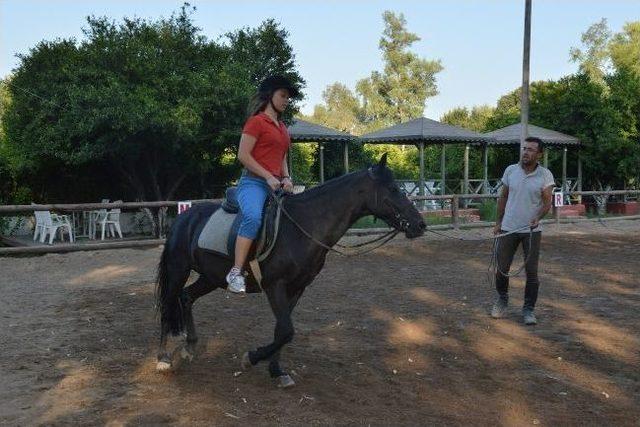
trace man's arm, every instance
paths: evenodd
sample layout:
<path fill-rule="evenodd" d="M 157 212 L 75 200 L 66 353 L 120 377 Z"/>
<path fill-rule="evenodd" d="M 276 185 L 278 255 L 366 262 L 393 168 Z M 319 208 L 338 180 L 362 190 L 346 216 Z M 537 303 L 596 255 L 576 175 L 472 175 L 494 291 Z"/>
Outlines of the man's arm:
<path fill-rule="evenodd" d="M 505 213 L 506 204 L 509 194 L 509 187 L 506 185 L 502 185 L 501 193 L 498 199 L 497 206 L 497 213 L 496 224 L 494 228 L 494 234 L 500 233 L 502 221 Z"/>
<path fill-rule="evenodd" d="M 542 189 L 541 194 L 542 201 L 542 205 L 537 214 L 535 218 L 531 221 L 530 225 L 533 227 L 537 227 L 540 220 L 548 213 L 551 208 L 552 204 L 552 194 L 553 184 Z"/>

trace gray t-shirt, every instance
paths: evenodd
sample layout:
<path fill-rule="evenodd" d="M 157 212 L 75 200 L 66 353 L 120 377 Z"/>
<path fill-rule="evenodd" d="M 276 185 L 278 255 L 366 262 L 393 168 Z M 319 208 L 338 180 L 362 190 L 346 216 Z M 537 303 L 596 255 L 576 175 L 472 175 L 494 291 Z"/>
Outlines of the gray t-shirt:
<path fill-rule="evenodd" d="M 542 206 L 542 191 L 546 188 L 555 184 L 553 175 L 548 169 L 538 164 L 535 170 L 529 174 L 526 173 L 519 163 L 507 167 L 502 178 L 502 184 L 510 188 L 501 229 L 505 231 L 512 231 L 528 225 L 532 219 L 534 219 Z M 541 231 L 543 227 L 539 226 L 532 231 Z M 528 229 L 520 231 L 523 233 L 529 233 Z"/>

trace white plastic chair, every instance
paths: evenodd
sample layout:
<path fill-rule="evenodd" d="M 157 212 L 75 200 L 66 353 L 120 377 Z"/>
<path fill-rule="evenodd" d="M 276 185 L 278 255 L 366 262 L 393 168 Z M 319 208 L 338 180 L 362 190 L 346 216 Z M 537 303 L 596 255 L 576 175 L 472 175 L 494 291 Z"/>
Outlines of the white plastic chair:
<path fill-rule="evenodd" d="M 49 244 L 52 244 L 58 230 L 62 241 L 64 237 L 64 231 L 66 230 L 69 236 L 69 242 L 74 242 L 72 226 L 67 215 L 59 215 L 53 214 L 49 211 L 36 211 L 36 218 L 40 217 L 41 221 L 40 236 L 40 242 L 44 243 L 46 239 L 47 235 L 49 235 Z"/>
<path fill-rule="evenodd" d="M 41 211 L 34 211 L 35 221 L 33 240 L 34 242 L 43 231 L 43 222 L 42 218 Z M 33 202 L 30 204 L 35 205 Z"/>
<path fill-rule="evenodd" d="M 97 230 L 97 225 L 99 221 L 104 218 L 107 214 L 107 209 L 100 209 L 88 211 L 88 237 L 91 239 L 95 239 Z M 100 199 L 102 204 L 110 202 L 110 199 Z"/>
<path fill-rule="evenodd" d="M 121 211 L 120 209 L 112 209 L 107 211 L 106 209 L 101 209 L 95 222 L 96 226 L 94 229 L 95 233 L 98 223 L 101 227 L 101 240 L 105 240 L 105 232 L 108 231 L 111 236 L 115 238 L 116 232 L 122 240 L 123 237 L 122 232 L 121 233 L 120 219 L 119 219 Z M 120 200 L 113 203 L 120 203 L 123 201 Z"/>

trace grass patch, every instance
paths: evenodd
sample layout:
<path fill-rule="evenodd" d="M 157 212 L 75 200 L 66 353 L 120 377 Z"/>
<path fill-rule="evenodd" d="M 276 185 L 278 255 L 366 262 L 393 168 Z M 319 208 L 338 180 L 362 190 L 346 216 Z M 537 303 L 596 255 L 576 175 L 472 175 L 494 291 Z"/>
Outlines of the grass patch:
<path fill-rule="evenodd" d="M 366 216 L 360 219 L 351 227 L 354 228 L 360 229 L 375 228 L 388 228 L 387 224 L 383 221 L 379 219 L 376 222 L 374 216 Z M 423 216 L 424 220 L 427 225 L 451 224 L 451 217 L 429 216 Z"/>
<path fill-rule="evenodd" d="M 428 226 L 432 225 L 436 225 L 451 224 L 452 222 L 452 218 L 450 217 L 436 216 L 427 216 L 425 217 L 424 218 L 425 222 Z"/>
<path fill-rule="evenodd" d="M 497 206 L 497 201 L 493 199 L 484 199 L 477 209 L 479 209 L 480 219 L 483 221 L 496 222 Z"/>

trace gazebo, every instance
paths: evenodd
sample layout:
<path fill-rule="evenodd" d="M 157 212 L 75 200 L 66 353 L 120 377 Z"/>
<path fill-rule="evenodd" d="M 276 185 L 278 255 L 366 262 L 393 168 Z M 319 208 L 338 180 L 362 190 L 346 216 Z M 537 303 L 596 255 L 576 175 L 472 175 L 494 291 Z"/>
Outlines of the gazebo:
<path fill-rule="evenodd" d="M 577 186 L 578 191 L 582 191 L 582 165 L 580 155 L 580 142 L 578 138 L 552 130 L 529 124 L 528 123 L 527 130 L 528 136 L 540 138 L 546 146 L 562 148 L 563 157 L 562 160 L 562 185 L 563 191 L 567 191 L 567 152 L 569 147 L 578 149 Z M 503 145 L 520 146 L 521 123 L 518 123 L 490 132 L 483 134 L 494 139 L 488 144 L 491 146 L 498 146 Z M 544 150 L 544 166 L 548 167 L 548 150 Z"/>
<path fill-rule="evenodd" d="M 294 119 L 293 123 L 288 128 L 292 143 L 310 142 L 319 144 L 320 182 L 324 182 L 324 144 L 329 143 L 341 143 L 343 146 L 343 157 L 345 174 L 349 172 L 348 144 L 358 139 L 353 135 L 300 119 Z M 289 171 L 293 175 L 291 160 L 291 156 L 288 156 L 289 160 Z"/>
<path fill-rule="evenodd" d="M 361 143 L 378 144 L 409 144 L 416 145 L 419 150 L 420 167 L 419 180 L 419 195 L 423 196 L 425 183 L 424 168 L 424 151 L 425 145 L 442 145 L 441 160 L 441 184 L 440 188 L 441 194 L 446 194 L 445 184 L 446 180 L 446 144 L 465 144 L 466 148 L 464 156 L 464 183 L 463 193 L 467 193 L 469 188 L 469 150 L 471 144 L 481 144 L 485 147 L 484 154 L 484 182 L 487 183 L 487 156 L 486 145 L 494 141 L 492 137 L 475 132 L 459 127 L 442 123 L 425 117 L 421 117 L 396 125 L 363 135 L 360 139 Z"/>

